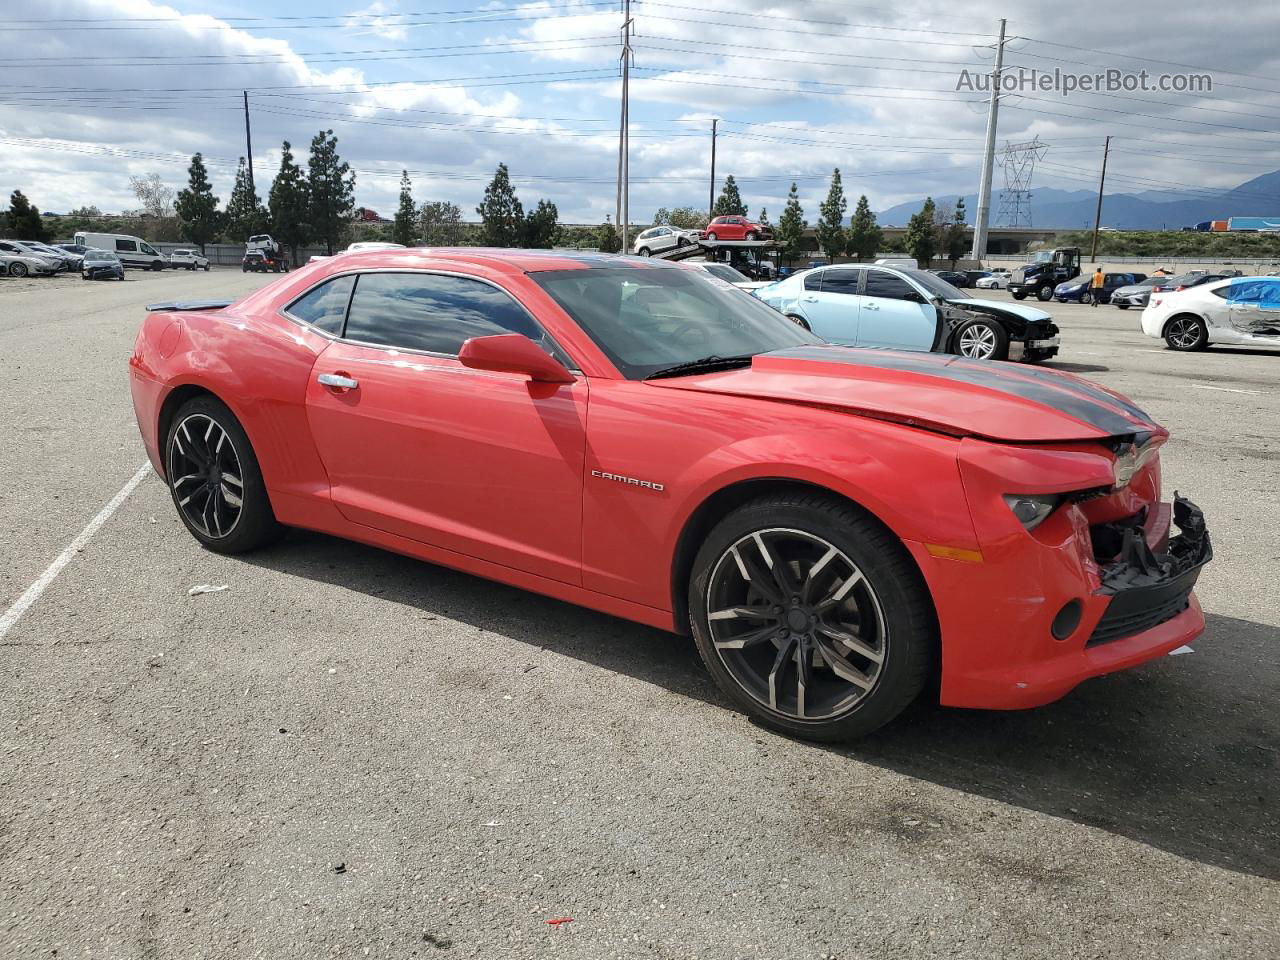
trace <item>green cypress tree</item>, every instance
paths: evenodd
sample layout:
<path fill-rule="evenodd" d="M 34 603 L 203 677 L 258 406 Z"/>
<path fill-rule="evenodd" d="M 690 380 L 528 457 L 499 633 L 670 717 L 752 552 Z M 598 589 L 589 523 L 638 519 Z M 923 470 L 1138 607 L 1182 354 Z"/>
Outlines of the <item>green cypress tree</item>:
<path fill-rule="evenodd" d="M 776 237 L 781 245 L 781 256 L 790 264 L 801 253 L 803 235 L 808 226 L 807 220 L 804 219 L 802 207 L 798 199 L 797 185 L 793 182 L 776 231 Z"/>
<path fill-rule="evenodd" d="M 242 242 L 249 236 L 269 230 L 269 218 L 259 199 L 254 185 L 250 179 L 245 157 L 240 157 L 233 189 L 227 203 L 224 220 L 224 237 L 231 242 Z"/>
<path fill-rule="evenodd" d="M 844 215 L 847 209 L 847 201 L 844 195 L 840 171 L 837 167 L 833 172 L 827 197 L 820 205 L 820 218 L 816 227 L 818 245 L 829 259 L 843 252 L 845 247 L 845 232 L 843 226 Z"/>
<path fill-rule="evenodd" d="M 394 242 L 409 246 L 413 243 L 414 230 L 417 212 L 411 193 L 411 181 L 406 170 L 402 170 L 402 177 L 400 185 L 399 205 L 395 216 L 392 234 Z"/>
<path fill-rule="evenodd" d="M 904 243 L 908 251 L 922 269 L 928 266 L 935 252 L 937 239 L 934 219 L 936 207 L 932 198 L 928 196 L 920 211 L 910 217 L 904 238 Z"/>
<path fill-rule="evenodd" d="M 201 153 L 196 153 L 191 159 L 188 187 L 178 193 L 174 209 L 181 220 L 182 235 L 185 239 L 200 246 L 202 255 L 206 243 L 212 241 L 220 228 L 222 218 L 217 208 L 220 199 L 213 194 Z"/>
<path fill-rule="evenodd" d="M 878 225 L 875 215 L 870 209 L 868 199 L 865 195 L 861 195 L 856 205 L 847 235 L 846 252 L 860 260 L 868 260 L 877 253 L 883 241 L 883 231 Z"/>
<path fill-rule="evenodd" d="M 491 182 L 485 189 L 482 203 L 476 209 L 482 219 L 483 245 L 498 247 L 516 247 L 521 244 L 524 234 L 524 211 L 511 183 L 507 167 L 504 163 L 500 163 Z"/>
<path fill-rule="evenodd" d="M 14 190 L 10 199 L 10 208 L 2 219 L 6 222 L 8 231 L 14 239 L 29 240 L 43 243 L 48 241 L 48 235 L 39 211 L 20 190 Z"/>
<path fill-rule="evenodd" d="M 322 130 L 313 138 L 307 172 L 308 193 L 310 204 L 310 225 L 315 238 L 324 242 L 327 254 L 332 255 L 345 234 L 354 208 L 355 175 L 346 162 L 341 160 L 337 152 L 338 141 L 332 130 Z"/>
<path fill-rule="evenodd" d="M 284 141 L 280 168 L 270 190 L 269 201 L 272 235 L 279 242 L 289 247 L 294 265 L 298 262 L 297 257 L 298 249 L 310 240 L 310 203 L 308 183 L 293 156 L 290 143 Z"/>
<path fill-rule="evenodd" d="M 739 190 L 733 175 L 727 176 L 720 195 L 716 200 L 712 212 L 713 217 L 726 216 L 746 216 L 748 211 L 746 206 L 741 197 Z"/>

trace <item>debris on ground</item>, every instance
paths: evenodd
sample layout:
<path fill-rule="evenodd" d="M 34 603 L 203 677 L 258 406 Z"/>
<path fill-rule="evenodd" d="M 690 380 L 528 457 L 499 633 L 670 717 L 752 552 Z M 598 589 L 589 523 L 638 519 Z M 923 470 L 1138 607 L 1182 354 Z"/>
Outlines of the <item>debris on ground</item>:
<path fill-rule="evenodd" d="M 547 924 L 558 928 L 562 925 L 574 922 L 573 918 L 569 917 L 557 917 L 545 921 Z"/>
<path fill-rule="evenodd" d="M 229 585 L 198 584 L 190 588 L 188 592 L 188 596 L 195 596 L 210 593 L 214 593 L 229 590 Z"/>

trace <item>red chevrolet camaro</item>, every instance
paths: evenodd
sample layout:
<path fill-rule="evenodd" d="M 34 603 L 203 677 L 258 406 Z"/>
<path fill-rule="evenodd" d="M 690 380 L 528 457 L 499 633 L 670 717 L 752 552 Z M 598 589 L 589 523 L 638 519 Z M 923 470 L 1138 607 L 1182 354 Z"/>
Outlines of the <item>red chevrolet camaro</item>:
<path fill-rule="evenodd" d="M 1191 588 L 1211 552 L 1201 513 L 1187 500 L 1162 503 L 1159 450 L 1169 434 L 1123 397 L 1068 375 L 949 356 L 829 346 L 753 298 L 691 267 L 631 257 L 472 249 L 356 252 L 317 262 L 237 301 L 158 305 L 145 317 L 130 364 L 132 394 L 145 447 L 190 532 L 209 549 L 232 554 L 261 546 L 288 525 L 325 531 L 692 636 L 709 670 L 735 704 L 777 730 L 821 740 L 855 737 L 883 725 L 926 689 L 944 704 L 997 709 L 1036 706 L 1063 696 L 1082 680 L 1150 660 L 1195 638 L 1205 622 Z"/>

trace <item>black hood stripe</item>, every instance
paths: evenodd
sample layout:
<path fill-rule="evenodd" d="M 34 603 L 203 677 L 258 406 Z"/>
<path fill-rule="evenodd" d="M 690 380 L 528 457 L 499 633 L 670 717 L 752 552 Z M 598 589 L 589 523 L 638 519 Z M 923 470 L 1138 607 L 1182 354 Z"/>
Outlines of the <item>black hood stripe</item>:
<path fill-rule="evenodd" d="M 1120 436 L 1151 431 L 1156 424 L 1138 407 L 1087 382 L 1033 367 L 1011 369 L 1005 362 L 977 361 L 959 357 L 944 357 L 934 354 L 918 354 L 874 348 L 853 348 L 813 345 L 771 352 L 762 356 L 886 369 L 956 381 L 1022 398 L 1065 413 L 1109 435 Z"/>

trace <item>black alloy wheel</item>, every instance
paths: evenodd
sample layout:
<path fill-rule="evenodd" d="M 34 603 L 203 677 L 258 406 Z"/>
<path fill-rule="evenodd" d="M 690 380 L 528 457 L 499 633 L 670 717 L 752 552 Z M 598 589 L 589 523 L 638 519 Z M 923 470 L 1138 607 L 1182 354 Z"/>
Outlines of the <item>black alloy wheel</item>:
<path fill-rule="evenodd" d="M 165 473 L 174 503 L 183 522 L 200 543 L 220 553 L 239 553 L 259 546 L 277 537 L 281 529 L 273 514 L 253 448 L 238 421 L 225 405 L 208 395 L 189 400 L 178 411 L 169 428 L 166 446 Z"/>
<path fill-rule="evenodd" d="M 768 726 L 794 735 L 821 740 L 840 740 L 864 735 L 892 719 L 922 690 L 933 653 L 932 608 L 919 576 L 900 541 L 855 506 L 817 494 L 793 493 L 754 501 L 728 515 L 712 532 L 698 554 L 690 587 L 691 620 L 700 654 L 716 681 L 740 707 Z"/>

